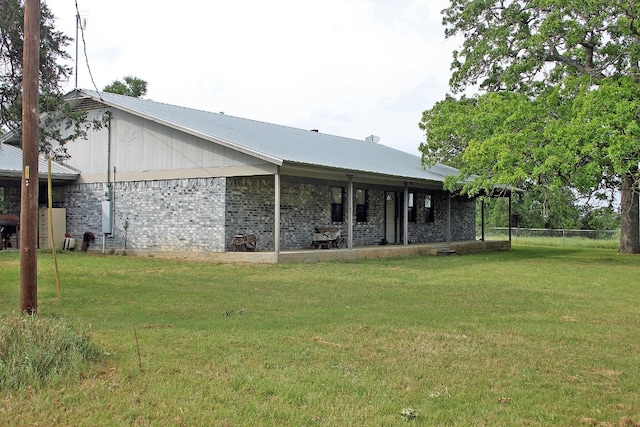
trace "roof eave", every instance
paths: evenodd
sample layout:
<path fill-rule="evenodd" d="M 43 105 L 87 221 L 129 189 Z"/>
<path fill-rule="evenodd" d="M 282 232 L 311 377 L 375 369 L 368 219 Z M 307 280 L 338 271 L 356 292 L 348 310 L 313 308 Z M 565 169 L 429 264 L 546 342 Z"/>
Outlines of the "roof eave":
<path fill-rule="evenodd" d="M 79 178 L 79 174 L 52 174 L 52 181 L 57 182 L 65 181 L 71 182 L 75 181 Z M 22 179 L 22 171 L 5 171 L 0 171 L 0 177 L 5 179 L 18 180 Z M 48 177 L 47 172 L 43 173 L 39 172 L 38 177 L 39 181 L 47 181 Z"/>
<path fill-rule="evenodd" d="M 283 159 L 278 158 L 246 148 L 242 146 L 220 138 L 214 138 L 205 134 L 169 121 L 160 119 L 152 115 L 146 114 L 141 112 L 116 103 L 110 102 L 83 91 L 79 91 L 86 97 L 102 103 L 112 108 L 116 108 L 120 110 L 128 113 L 177 130 L 208 141 L 219 144 L 223 146 L 243 153 L 273 164 L 280 166 L 283 164 Z"/>
<path fill-rule="evenodd" d="M 411 186 L 423 186 L 431 188 L 442 189 L 443 185 L 443 180 L 435 179 L 430 179 L 425 177 L 403 176 L 360 170 L 341 168 L 337 168 L 321 165 L 289 161 L 283 162 L 283 172 L 290 172 L 294 171 L 300 173 L 306 170 L 311 177 L 317 177 L 317 172 L 325 172 L 328 178 L 343 179 L 351 175 L 357 181 L 374 181 L 381 184 L 391 184 L 403 186 L 406 183 Z"/>
<path fill-rule="evenodd" d="M 71 182 L 75 181 L 79 178 L 79 174 L 52 174 L 52 181 L 67 181 Z M 43 173 L 39 173 L 39 178 L 42 182 L 42 180 L 47 180 L 48 178 L 46 173 L 42 174 Z"/>

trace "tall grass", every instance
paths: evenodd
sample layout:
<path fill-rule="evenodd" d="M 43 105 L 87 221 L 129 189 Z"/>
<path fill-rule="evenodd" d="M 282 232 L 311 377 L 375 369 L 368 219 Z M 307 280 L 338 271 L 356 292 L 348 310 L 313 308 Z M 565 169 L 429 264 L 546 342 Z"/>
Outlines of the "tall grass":
<path fill-rule="evenodd" d="M 42 318 L 37 316 L 26 316 L 10 315 L 5 317 L 0 315 L 0 390 L 14 390 L 39 387 L 45 384 L 59 381 L 64 377 L 77 377 L 85 371 L 89 362 L 98 360 L 99 354 L 98 350 L 90 341 L 86 335 L 77 332 L 63 319 Z"/>
<path fill-rule="evenodd" d="M 111 355 L 80 381 L 55 383 L 34 394 L 28 390 L 0 393 L 0 425 L 73 425 L 354 426 L 389 425 L 527 426 L 640 425 L 640 374 L 638 367 L 640 320 L 637 279 L 640 275 L 638 256 L 622 255 L 613 250 L 515 246 L 511 252 L 445 257 L 416 257 L 316 264 L 264 265 L 221 265 L 181 260 L 62 253 L 58 258 L 62 281 L 62 298 L 57 300 L 51 256 L 39 254 L 39 317 L 68 319 L 73 325 L 89 327 L 90 339 Z M 17 255 L 0 252 L 0 312 L 11 312 L 19 304 Z"/>

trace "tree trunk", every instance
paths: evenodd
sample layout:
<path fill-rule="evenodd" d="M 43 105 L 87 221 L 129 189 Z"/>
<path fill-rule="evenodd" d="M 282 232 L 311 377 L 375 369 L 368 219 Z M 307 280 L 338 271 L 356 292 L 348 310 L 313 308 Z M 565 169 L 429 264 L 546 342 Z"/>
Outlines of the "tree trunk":
<path fill-rule="evenodd" d="M 622 177 L 621 194 L 621 224 L 620 247 L 620 253 L 636 254 L 640 253 L 640 210 L 638 189 L 632 173 L 628 173 Z"/>

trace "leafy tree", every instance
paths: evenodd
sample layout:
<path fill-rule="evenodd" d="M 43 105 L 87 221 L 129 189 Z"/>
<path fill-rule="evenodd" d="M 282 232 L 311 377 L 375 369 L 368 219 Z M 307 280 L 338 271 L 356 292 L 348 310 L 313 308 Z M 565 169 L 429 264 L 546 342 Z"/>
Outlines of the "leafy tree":
<path fill-rule="evenodd" d="M 125 81 L 115 80 L 111 84 L 104 87 L 102 91 L 139 98 L 147 94 L 147 81 L 131 76 L 127 76 L 122 79 Z"/>
<path fill-rule="evenodd" d="M 546 191 L 545 187 L 540 186 L 533 189 L 523 195 L 521 203 L 516 203 L 514 211 L 520 215 L 521 221 L 520 226 L 530 228 L 571 229 L 577 229 L 581 228 L 581 220 L 580 211 L 576 205 L 576 197 L 568 188 L 561 188 L 552 192 Z"/>
<path fill-rule="evenodd" d="M 451 0 L 451 5 L 443 11 L 446 37 L 463 35 L 462 50 L 454 52 L 450 84 L 454 93 L 479 88 L 481 95 L 456 98 L 449 96 L 424 113 L 420 124 L 428 139 L 420 147 L 425 165 L 444 160 L 459 167 L 462 179 L 478 174 L 478 179 L 469 180 L 462 189 L 467 193 L 477 194 L 496 185 L 513 185 L 526 188 L 541 186 L 551 191 L 571 187 L 581 194 L 606 199 L 618 191 L 621 196 L 621 253 L 640 253 L 638 188 L 640 152 L 640 2 L 629 0 Z M 449 180 L 446 185 L 453 188 L 455 180 Z"/>
<path fill-rule="evenodd" d="M 504 198 L 484 198 L 484 219 L 486 228 L 493 228 L 497 227 L 501 228 L 509 226 L 509 217 L 508 200 Z M 476 223 L 480 224 L 482 220 L 482 205 L 477 202 L 476 219 Z"/>
<path fill-rule="evenodd" d="M 582 220 L 582 228 L 592 230 L 617 230 L 620 225 L 620 216 L 615 210 L 610 207 L 599 207 L 599 208 L 588 210 L 584 213 Z"/>
<path fill-rule="evenodd" d="M 67 157 L 64 145 L 68 141 L 85 136 L 89 125 L 86 121 L 86 113 L 73 111 L 65 101 L 59 85 L 71 76 L 72 68 L 61 64 L 68 56 L 64 49 L 69 43 L 71 39 L 54 28 L 54 17 L 45 3 L 41 1 L 40 47 L 39 68 L 40 66 L 39 110 L 43 117 L 40 124 L 40 151 L 56 159 Z M 22 0 L 0 0 L 0 132 L 12 131 L 19 137 L 22 114 L 22 80 L 24 5 Z M 64 136 L 60 129 L 72 130 Z"/>
<path fill-rule="evenodd" d="M 578 229 L 582 227 L 582 210 L 578 207 L 575 195 L 567 188 L 563 188 L 550 192 L 544 187 L 535 187 L 513 199 L 512 206 L 512 226 L 527 228 Z M 488 227 L 505 227 L 509 226 L 508 207 L 508 201 L 502 198 L 485 199 L 485 222 Z"/>

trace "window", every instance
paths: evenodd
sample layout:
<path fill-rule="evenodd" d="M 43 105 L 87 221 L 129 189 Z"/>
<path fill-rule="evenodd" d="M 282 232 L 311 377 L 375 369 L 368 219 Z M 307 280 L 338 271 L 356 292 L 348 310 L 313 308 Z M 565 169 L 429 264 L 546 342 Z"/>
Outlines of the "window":
<path fill-rule="evenodd" d="M 424 203 L 425 211 L 425 222 L 434 222 L 434 213 L 432 205 L 432 199 L 430 194 L 426 194 L 425 197 L 425 205 Z"/>
<path fill-rule="evenodd" d="M 331 187 L 331 218 L 332 222 L 344 222 L 344 209 L 343 205 L 344 193 L 344 187 Z"/>
<path fill-rule="evenodd" d="M 367 214 L 368 192 L 366 189 L 356 189 L 355 194 L 356 219 L 357 222 L 367 222 Z"/>
<path fill-rule="evenodd" d="M 52 189 L 52 207 L 58 208 L 64 206 L 65 198 L 65 186 L 53 186 Z M 48 191 L 46 186 L 41 186 L 40 190 L 38 193 L 38 202 L 39 206 L 48 206 Z"/>
<path fill-rule="evenodd" d="M 416 209 L 414 201 L 414 193 L 409 192 L 408 197 L 408 221 L 411 222 L 416 222 Z"/>

